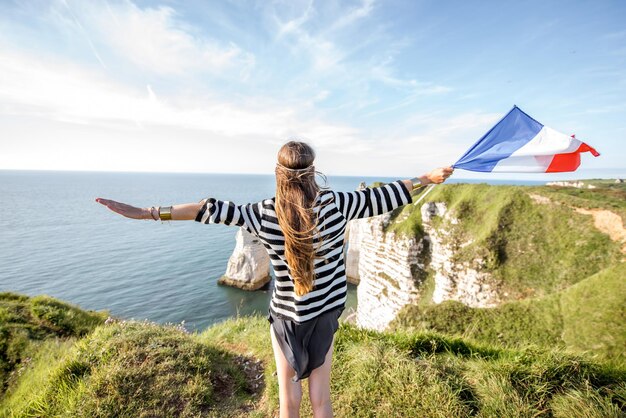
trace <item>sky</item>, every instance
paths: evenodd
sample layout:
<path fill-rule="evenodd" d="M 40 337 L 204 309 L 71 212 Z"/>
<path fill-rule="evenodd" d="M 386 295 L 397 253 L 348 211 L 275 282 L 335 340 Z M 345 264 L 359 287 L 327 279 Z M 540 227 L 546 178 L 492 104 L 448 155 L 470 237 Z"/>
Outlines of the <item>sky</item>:
<path fill-rule="evenodd" d="M 599 150 L 600 158 L 584 153 L 580 170 L 571 174 L 479 174 L 456 169 L 453 177 L 543 179 L 626 176 L 626 1 L 428 1 L 412 0 L 304 1 L 292 0 L 158 1 L 0 1 L 0 169 L 71 170 L 273 174 L 278 148 L 291 138 L 307 141 L 316 150 L 316 169 L 328 175 L 411 177 L 454 162 L 515 104 L 547 126 L 579 138 Z"/>

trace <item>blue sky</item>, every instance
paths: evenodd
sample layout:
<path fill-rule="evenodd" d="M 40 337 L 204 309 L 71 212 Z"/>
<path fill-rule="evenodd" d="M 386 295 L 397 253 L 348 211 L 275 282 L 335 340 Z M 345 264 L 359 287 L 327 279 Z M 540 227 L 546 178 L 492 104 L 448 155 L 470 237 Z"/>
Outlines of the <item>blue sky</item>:
<path fill-rule="evenodd" d="M 602 154 L 598 159 L 584 153 L 581 171 L 567 175 L 497 174 L 498 178 L 556 179 L 626 174 L 626 3 L 619 1 L 318 1 L 92 1 L 0 2 L 0 169 L 24 169 L 273 173 L 278 147 L 293 135 L 310 142 L 317 152 L 316 168 L 330 175 L 413 176 L 435 167 L 451 164 L 515 104 L 547 126 L 587 141 Z M 478 178 L 495 177 L 457 170 L 455 177 Z"/>

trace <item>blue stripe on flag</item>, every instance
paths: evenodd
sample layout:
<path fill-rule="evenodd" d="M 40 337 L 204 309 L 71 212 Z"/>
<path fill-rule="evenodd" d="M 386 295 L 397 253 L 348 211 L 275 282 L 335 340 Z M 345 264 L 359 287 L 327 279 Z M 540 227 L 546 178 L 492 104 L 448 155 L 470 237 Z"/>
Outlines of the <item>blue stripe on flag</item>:
<path fill-rule="evenodd" d="M 523 146 L 536 136 L 543 127 L 543 125 L 528 115 L 515 105 L 505 116 L 482 137 L 453 165 L 453 168 L 459 168 L 467 170 L 482 172 L 491 172 L 495 166 L 499 161 L 509 157 L 511 154 Z"/>

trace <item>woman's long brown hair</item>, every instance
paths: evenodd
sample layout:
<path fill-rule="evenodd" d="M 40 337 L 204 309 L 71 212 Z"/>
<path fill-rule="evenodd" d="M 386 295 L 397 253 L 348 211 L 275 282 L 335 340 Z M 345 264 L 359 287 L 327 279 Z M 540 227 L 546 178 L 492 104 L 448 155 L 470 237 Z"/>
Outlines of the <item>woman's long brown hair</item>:
<path fill-rule="evenodd" d="M 319 211 L 315 214 L 313 207 L 322 188 L 316 183 L 315 178 L 316 171 L 313 165 L 315 154 L 314 150 L 306 143 L 297 141 L 289 141 L 281 147 L 278 153 L 278 163 L 275 171 L 276 175 L 276 201 L 275 205 L 278 222 L 285 238 L 285 255 L 291 276 L 294 281 L 295 295 L 302 296 L 313 290 L 315 277 L 314 264 L 316 251 L 322 245 L 321 238 L 314 248 L 313 238 L 318 231 L 317 226 Z"/>

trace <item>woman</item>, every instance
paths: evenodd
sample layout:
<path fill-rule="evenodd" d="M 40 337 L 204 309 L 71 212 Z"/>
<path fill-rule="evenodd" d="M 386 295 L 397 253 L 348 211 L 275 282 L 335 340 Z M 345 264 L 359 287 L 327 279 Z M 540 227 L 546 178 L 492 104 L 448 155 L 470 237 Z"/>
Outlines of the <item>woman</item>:
<path fill-rule="evenodd" d="M 277 368 L 281 417 L 298 417 L 302 394 L 300 379 L 309 378 L 309 394 L 315 417 L 332 417 L 330 394 L 330 374 L 335 331 L 338 327 L 338 319 L 345 306 L 347 287 L 343 256 L 344 236 L 347 221 L 383 214 L 413 201 L 410 191 L 430 183 L 442 183 L 453 171 L 452 167 L 439 168 L 417 178 L 396 181 L 377 187 L 348 192 L 339 192 L 320 187 L 315 181 L 314 150 L 305 142 L 291 141 L 280 147 L 276 169 L 276 196 L 256 203 L 240 205 L 210 197 L 197 203 L 178 204 L 167 208 L 138 208 L 110 200 L 96 198 L 97 202 L 120 214 L 133 219 L 149 219 L 194 220 L 205 224 L 216 223 L 240 226 L 259 238 L 269 253 L 276 279 L 267 317 L 270 324 L 270 334 Z"/>

